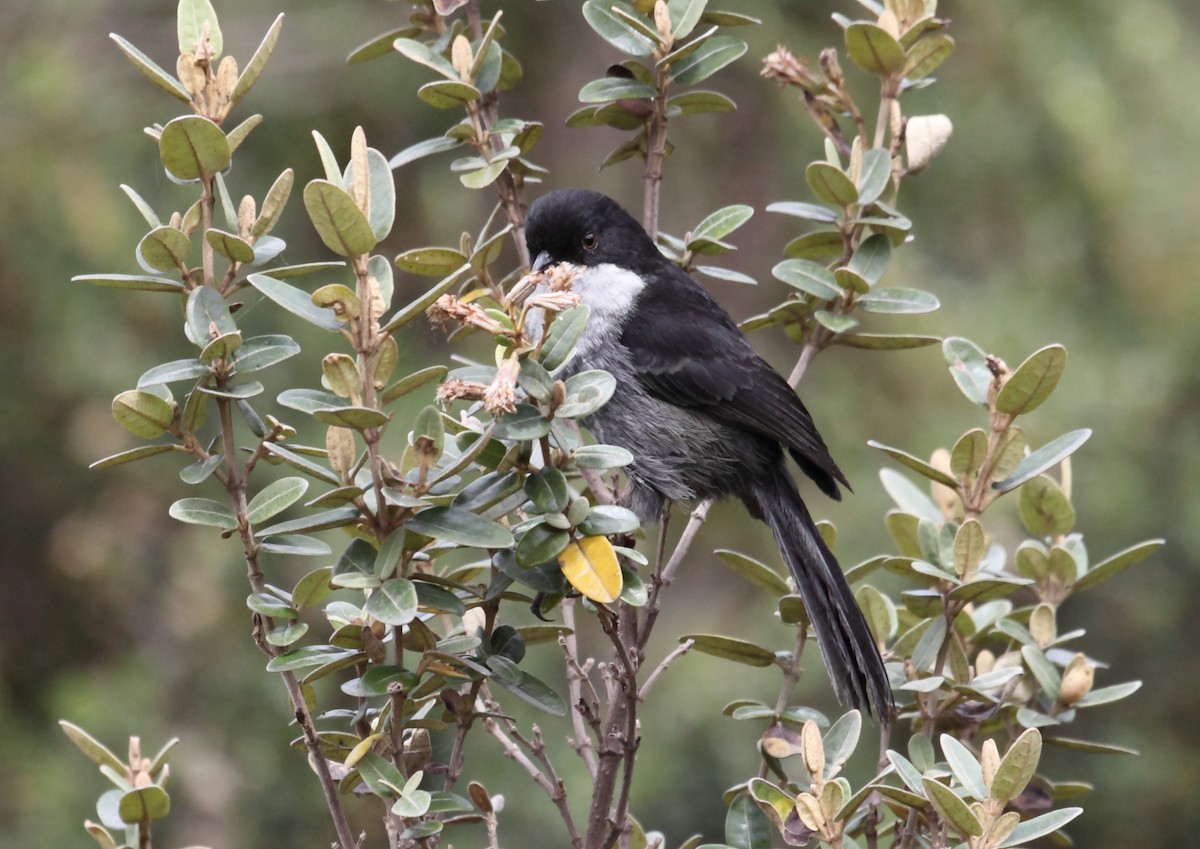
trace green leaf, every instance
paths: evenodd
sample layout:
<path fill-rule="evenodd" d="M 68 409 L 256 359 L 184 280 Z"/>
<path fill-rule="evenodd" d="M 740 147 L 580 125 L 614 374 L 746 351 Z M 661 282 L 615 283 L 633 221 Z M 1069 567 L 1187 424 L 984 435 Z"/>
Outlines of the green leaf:
<path fill-rule="evenodd" d="M 89 465 L 89 469 L 101 470 L 121 465 L 174 450 L 176 446 L 169 444 L 143 446 L 114 454 L 93 462 Z"/>
<path fill-rule="evenodd" d="M 1096 689 L 1091 691 L 1081 699 L 1074 703 L 1074 707 L 1090 707 L 1114 702 L 1125 698 L 1140 689 L 1142 685 L 1142 681 L 1133 681 Z"/>
<path fill-rule="evenodd" d="M 1090 438 L 1092 431 L 1088 429 L 1080 429 L 1061 436 L 1022 459 L 1005 479 L 993 483 L 993 488 L 1001 492 L 1008 492 L 1036 477 L 1064 460 Z"/>
<path fill-rule="evenodd" d="M 163 788 L 153 784 L 146 787 L 125 792 L 120 798 L 118 811 L 122 821 L 128 824 L 136 824 L 164 818 L 170 813 L 170 798 Z"/>
<path fill-rule="evenodd" d="M 817 161 L 809 164 L 805 171 L 806 181 L 813 192 L 821 201 L 841 207 L 851 206 L 858 201 L 858 189 L 842 169 L 827 162 Z"/>
<path fill-rule="evenodd" d="M 701 46 L 670 66 L 671 79 L 678 85 L 692 85 L 700 82 L 744 55 L 748 48 L 747 43 L 733 36 L 716 36 L 703 42 Z"/>
<path fill-rule="evenodd" d="M 237 520 L 232 510 L 229 506 L 207 498 L 186 498 L 174 502 L 169 509 L 169 515 L 176 519 L 185 523 L 212 526 L 225 530 L 231 530 L 237 528 Z"/>
<path fill-rule="evenodd" d="M 275 48 L 283 21 L 284 14 L 280 13 L 275 19 L 244 69 L 240 74 L 230 97 L 231 103 L 237 103 L 246 95 L 261 75 Z"/>
<path fill-rule="evenodd" d="M 315 306 L 309 293 L 266 274 L 256 273 L 248 276 L 247 280 L 259 292 L 289 312 L 325 330 L 338 331 L 343 325 L 331 310 Z"/>
<path fill-rule="evenodd" d="M 437 109 L 450 109 L 462 107 L 466 104 L 479 100 L 482 95 L 478 89 L 466 83 L 456 80 L 440 80 L 424 84 L 418 90 L 417 94 L 421 100 Z"/>
<path fill-rule="evenodd" d="M 572 455 L 577 467 L 584 469 L 594 469 L 603 470 L 619 468 L 626 466 L 633 462 L 633 456 L 627 449 L 618 446 L 599 444 L 581 446 L 574 451 Z"/>
<path fill-rule="evenodd" d="M 137 247 L 137 252 L 144 264 L 157 271 L 166 272 L 178 272 L 187 267 L 187 260 L 191 250 L 191 240 L 182 232 L 172 227 L 159 226 L 149 232 L 142 238 Z"/>
<path fill-rule="evenodd" d="M 415 586 L 419 608 L 431 611 L 461 616 L 466 612 L 466 605 L 458 596 L 443 587 L 422 581 L 415 583 Z"/>
<path fill-rule="evenodd" d="M 752 797 L 746 793 L 739 793 L 730 805 L 725 820 L 725 840 L 727 845 L 736 849 L 772 849 L 772 832 L 770 822 Z"/>
<path fill-rule="evenodd" d="M 253 611 L 267 617 L 285 618 L 294 619 L 298 617 L 298 612 L 293 605 L 275 595 L 268 593 L 254 593 L 247 597 L 247 607 Z"/>
<path fill-rule="evenodd" d="M 508 160 L 495 159 L 483 167 L 459 176 L 460 181 L 465 187 L 473 189 L 482 189 L 492 184 L 503 172 L 508 165 Z"/>
<path fill-rule="evenodd" d="M 588 0 L 582 8 L 585 19 L 591 28 L 607 42 L 622 52 L 634 56 L 647 56 L 653 49 L 656 44 L 612 11 L 614 7 L 622 9 L 630 14 L 635 14 L 627 4 L 610 0 Z"/>
<path fill-rule="evenodd" d="M 83 283 L 102 287 L 157 292 L 166 292 L 181 293 L 186 291 L 185 287 L 180 283 L 171 279 L 153 276 L 110 274 L 98 274 L 96 275 L 78 275 L 71 278 L 72 282 Z"/>
<path fill-rule="evenodd" d="M 191 96 L 178 80 L 169 74 L 128 41 L 115 33 L 110 33 L 109 37 L 116 43 L 118 47 L 142 75 L 151 82 L 167 93 L 186 103 L 191 103 Z"/>
<path fill-rule="evenodd" d="M 919 80 L 931 74 L 954 51 L 955 43 L 950 36 L 939 33 L 920 39 L 907 52 L 903 74 L 906 79 L 913 80 Z"/>
<path fill-rule="evenodd" d="M 833 778 L 852 755 L 859 741 L 862 725 L 862 716 L 860 711 L 852 709 L 839 718 L 823 735 L 822 742 L 826 760 L 824 776 L 827 780 Z"/>
<path fill-rule="evenodd" d="M 449 80 L 454 81 L 460 80 L 460 76 L 449 60 L 423 43 L 418 41 L 406 38 L 396 38 L 393 43 L 393 48 L 407 58 L 432 70 Z"/>
<path fill-rule="evenodd" d="M 373 408 L 357 406 L 337 406 L 335 407 L 324 407 L 314 410 L 312 415 L 325 424 L 362 431 L 371 428 L 380 428 L 387 424 L 389 416 L 381 411 Z"/>
<path fill-rule="evenodd" d="M 118 756 L 80 727 L 65 720 L 60 720 L 59 724 L 63 731 L 83 754 L 98 765 L 107 765 L 116 771 L 124 772 L 127 766 Z"/>
<path fill-rule="evenodd" d="M 543 513 L 559 513 L 565 509 L 572 495 L 565 476 L 561 471 L 552 467 L 546 467 L 530 474 L 524 481 L 524 491 L 537 511 Z"/>
<path fill-rule="evenodd" d="M 408 250 L 397 256 L 395 260 L 396 266 L 404 271 L 427 276 L 443 276 L 453 272 L 467 263 L 467 257 L 459 251 L 450 248 L 429 247 Z"/>
<path fill-rule="evenodd" d="M 952 790 L 940 782 L 928 777 L 922 777 L 922 784 L 925 794 L 935 808 L 946 820 L 949 825 L 965 837 L 980 837 L 983 833 L 983 827 L 979 820 L 963 800 Z"/>
<path fill-rule="evenodd" d="M 213 372 L 208 364 L 198 359 L 184 359 L 161 364 L 146 371 L 138 380 L 138 388 L 187 380 L 194 380 L 208 376 Z"/>
<path fill-rule="evenodd" d="M 940 523 L 944 520 L 941 512 L 927 494 L 902 475 L 890 469 L 881 469 L 880 478 L 885 489 L 902 511 Z"/>
<path fill-rule="evenodd" d="M 247 505 L 247 519 L 253 524 L 258 524 L 281 512 L 301 498 L 307 490 L 309 483 L 305 480 L 295 476 L 274 481 L 258 493 Z"/>
<path fill-rule="evenodd" d="M 269 537 L 287 534 L 313 532 L 354 524 L 362 518 L 357 507 L 343 507 L 308 515 L 300 518 L 279 523 L 255 531 L 255 537 Z"/>
<path fill-rule="evenodd" d="M 188 328 L 193 342 L 203 349 L 215 338 L 236 332 L 237 328 L 227 305 L 215 288 L 200 285 L 189 294 L 185 310 Z"/>
<path fill-rule="evenodd" d="M 858 301 L 859 306 L 865 311 L 877 313 L 898 314 L 916 314 L 932 312 L 940 307 L 940 301 L 932 294 L 921 290 L 902 288 L 880 288 L 861 296 Z"/>
<path fill-rule="evenodd" d="M 1082 813 L 1084 809 L 1077 807 L 1070 807 L 1053 811 L 1031 818 L 1017 825 L 1005 840 L 999 844 L 999 849 L 1026 845 L 1033 841 L 1057 831 Z"/>
<path fill-rule="evenodd" d="M 341 182 L 343 172 L 327 140 L 315 129 L 312 133 L 327 181 L 337 185 Z"/>
<path fill-rule="evenodd" d="M 300 347 L 290 336 L 273 334 L 248 338 L 233 355 L 233 363 L 239 373 L 250 373 L 270 367 L 300 353 Z"/>
<path fill-rule="evenodd" d="M 753 584 L 774 593 L 785 595 L 791 591 L 786 581 L 774 570 L 759 561 L 738 552 L 726 549 L 715 549 L 714 554 L 735 572 Z"/>
<path fill-rule="evenodd" d="M 703 90 L 693 90 L 670 98 L 667 102 L 668 114 L 699 114 L 728 113 L 736 110 L 736 105 L 732 99 L 718 92 Z"/>
<path fill-rule="evenodd" d="M 789 215 L 808 220 L 826 223 L 831 223 L 837 221 L 838 211 L 829 207 L 810 203 L 786 201 L 772 203 L 766 207 L 766 211 Z"/>
<path fill-rule="evenodd" d="M 1074 592 L 1085 590 L 1108 579 L 1158 550 L 1166 543 L 1164 539 L 1155 539 L 1143 542 L 1123 550 L 1111 556 L 1091 567 L 1084 575 L 1075 582 L 1072 588 Z"/>
<path fill-rule="evenodd" d="M 112 404 L 112 411 L 117 423 L 134 435 L 146 439 L 154 439 L 166 432 L 174 419 L 174 409 L 171 404 L 154 394 L 137 390 L 128 390 L 116 396 Z"/>
<path fill-rule="evenodd" d="M 694 267 L 696 272 L 713 278 L 731 282 L 749 285 L 757 285 L 757 281 L 751 276 L 726 268 L 703 265 Z"/>
<path fill-rule="evenodd" d="M 577 98 L 584 103 L 604 103 L 618 100 L 631 99 L 653 99 L 657 94 L 656 90 L 651 86 L 633 79 L 629 79 L 621 77 L 605 77 L 588 83 L 581 88 Z"/>
<path fill-rule="evenodd" d="M 892 161 L 890 153 L 886 149 L 873 148 L 863 152 L 861 169 L 858 184 L 858 203 L 865 206 L 876 201 L 886 188 L 892 173 Z"/>
<path fill-rule="evenodd" d="M 996 398 L 996 410 L 1014 416 L 1031 412 L 1043 403 L 1056 388 L 1066 367 L 1067 351 L 1063 346 L 1056 344 L 1044 347 L 1028 357 L 1007 379 Z"/>
<path fill-rule="evenodd" d="M 843 236 L 838 230 L 818 230 L 794 239 L 785 246 L 784 253 L 785 257 L 792 259 L 828 260 L 841 256 L 843 248 Z"/>
<path fill-rule="evenodd" d="M 365 613 L 385 624 L 393 626 L 406 625 L 416 617 L 418 603 L 416 589 L 412 582 L 404 578 L 394 578 L 385 581 L 371 593 L 363 609 Z"/>
<path fill-rule="evenodd" d="M 1130 748 L 1111 744 L 1057 736 L 1045 738 L 1044 742 L 1048 745 L 1053 745 L 1078 751 L 1101 754 L 1115 754 L 1138 755 L 1138 751 Z"/>
<path fill-rule="evenodd" d="M 562 311 L 557 315 L 549 327 L 539 349 L 538 361 L 549 371 L 554 371 L 567 359 L 586 324 L 590 311 L 586 305 L 581 304 Z"/>
<path fill-rule="evenodd" d="M 997 768 L 990 787 L 990 796 L 1001 803 L 1007 803 L 1019 796 L 1034 776 L 1041 753 L 1042 743 L 1041 736 L 1037 729 L 1027 729 L 1013 743 Z"/>
<path fill-rule="evenodd" d="M 668 0 L 668 8 L 671 25 L 671 36 L 677 41 L 686 37 L 692 32 L 704 13 L 708 0 Z"/>
<path fill-rule="evenodd" d="M 193 115 L 176 118 L 164 126 L 159 139 L 160 157 L 163 165 L 169 174 L 180 180 L 210 179 L 230 165 L 231 151 L 227 137 L 214 122 L 201 116 Z"/>
<path fill-rule="evenodd" d="M 551 715 L 563 717 L 566 713 L 566 705 L 560 696 L 544 682 L 525 671 L 514 668 L 520 677 L 514 682 L 500 675 L 495 675 L 489 680 L 531 705 Z M 504 657 L 494 656 L 487 659 L 489 666 L 498 661 L 507 661 Z"/>
<path fill-rule="evenodd" d="M 803 259 L 789 259 L 776 264 L 772 270 L 772 275 L 781 281 L 795 288 L 812 295 L 822 301 L 835 301 L 841 299 L 841 290 L 832 271 L 820 263 Z"/>
<path fill-rule="evenodd" d="M 421 141 L 403 150 L 391 158 L 388 162 L 390 168 L 395 169 L 426 156 L 454 149 L 463 145 L 464 141 L 460 139 L 444 136 L 440 136 Z"/>
<path fill-rule="evenodd" d="M 462 276 L 472 271 L 472 267 L 469 263 L 465 263 L 424 293 L 398 310 L 387 322 L 381 330 L 385 333 L 390 333 L 420 316 L 424 314 L 425 310 L 441 296 L 460 282 Z"/>
<path fill-rule="evenodd" d="M 248 242 L 236 235 L 213 228 L 205 232 L 205 237 L 208 242 L 218 254 L 235 262 L 245 264 L 253 262 L 255 258 L 254 248 Z"/>
<path fill-rule="evenodd" d="M 616 381 L 608 372 L 597 370 L 588 370 L 572 375 L 565 383 L 566 391 L 564 401 L 555 411 L 556 418 L 577 418 L 589 416 L 605 404 L 611 397 L 616 387 Z"/>
<path fill-rule="evenodd" d="M 775 653 L 767 649 L 743 640 L 723 636 L 703 634 L 688 634 L 678 638 L 681 643 L 689 640 L 693 641 L 693 648 L 703 653 L 751 666 L 758 667 L 770 666 L 775 661 Z"/>
<path fill-rule="evenodd" d="M 303 194 L 305 206 L 318 234 L 329 249 L 342 256 L 349 257 L 367 255 L 378 241 L 370 223 L 348 192 L 332 182 L 325 180 L 312 180 L 305 188 Z"/>
<path fill-rule="evenodd" d="M 906 466 L 916 471 L 923 476 L 953 489 L 957 489 L 958 483 L 954 478 L 915 456 L 901 450 L 884 445 L 873 440 L 868 440 L 868 445 L 881 451 Z"/>
<path fill-rule="evenodd" d="M 718 241 L 738 229 L 755 214 L 752 206 L 737 204 L 724 207 L 705 217 L 693 230 L 690 244 L 704 240 Z"/>
<path fill-rule="evenodd" d="M 988 797 L 988 792 L 984 783 L 981 765 L 970 750 L 959 739 L 947 734 L 941 734 L 940 739 L 942 751 L 953 774 L 972 798 L 985 801 Z"/>
<path fill-rule="evenodd" d="M 177 10 L 177 31 L 179 50 L 181 54 L 195 52 L 207 25 L 208 31 L 208 39 L 214 60 L 221 55 L 223 44 L 223 39 L 215 10 L 209 0 L 180 0 Z"/>
<path fill-rule="evenodd" d="M 904 69 L 907 58 L 903 48 L 899 42 L 878 25 L 866 22 L 855 22 L 845 29 L 845 42 L 847 53 L 854 63 L 868 72 L 881 75 L 893 75 Z"/>
<path fill-rule="evenodd" d="M 578 529 L 581 533 L 588 536 L 599 535 L 605 536 L 624 533 L 632 533 L 640 527 L 640 523 L 636 515 L 629 509 L 613 504 L 596 504 L 591 507 L 586 518 L 579 524 Z"/>
<path fill-rule="evenodd" d="M 515 544 L 512 533 L 503 526 L 462 509 L 448 506 L 426 508 L 408 519 L 407 528 L 415 533 L 464 546 L 480 548 L 509 548 Z"/>
<path fill-rule="evenodd" d="M 976 345 L 963 337 L 948 337 L 943 342 L 943 352 L 952 376 L 964 395 L 975 404 L 986 406 L 993 376 L 987 364 L 987 355 Z"/>
<path fill-rule="evenodd" d="M 330 546 L 322 540 L 299 534 L 286 534 L 265 538 L 260 544 L 260 550 L 275 553 L 296 556 L 324 556 L 331 552 Z"/>
<path fill-rule="evenodd" d="M 963 434 L 956 443 L 951 453 L 951 470 L 958 476 L 965 478 L 978 472 L 986 456 L 987 446 L 987 437 L 984 431 L 978 427 Z"/>
<path fill-rule="evenodd" d="M 380 393 L 380 403 L 386 405 L 433 380 L 439 380 L 445 376 L 448 370 L 445 366 L 438 365 L 425 368 L 401 378 Z"/>
<path fill-rule="evenodd" d="M 1073 506 L 1054 480 L 1043 475 L 1029 481 L 1020 487 L 1019 500 L 1019 512 L 1022 522 L 1033 537 L 1041 537 L 1063 535 L 1069 533 L 1075 523 L 1075 512 Z"/>
<path fill-rule="evenodd" d="M 941 337 L 905 334 L 898 335 L 858 333 L 836 337 L 835 342 L 850 347 L 872 350 L 899 350 L 917 348 L 935 344 L 942 342 Z"/>

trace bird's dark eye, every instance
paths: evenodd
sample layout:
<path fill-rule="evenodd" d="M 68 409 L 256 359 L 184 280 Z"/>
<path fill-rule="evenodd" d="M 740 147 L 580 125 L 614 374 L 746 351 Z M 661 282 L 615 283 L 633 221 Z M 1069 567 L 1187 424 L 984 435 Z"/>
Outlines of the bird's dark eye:
<path fill-rule="evenodd" d="M 582 238 L 582 247 L 588 251 L 593 251 L 598 245 L 598 240 L 595 234 L 589 231 L 584 234 Z"/>

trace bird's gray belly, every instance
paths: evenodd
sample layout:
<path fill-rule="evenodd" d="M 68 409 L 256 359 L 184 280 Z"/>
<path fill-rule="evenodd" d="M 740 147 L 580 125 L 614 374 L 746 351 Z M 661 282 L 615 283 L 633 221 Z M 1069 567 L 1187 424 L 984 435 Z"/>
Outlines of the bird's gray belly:
<path fill-rule="evenodd" d="M 778 463 L 779 446 L 713 419 L 700 408 L 684 408 L 650 395 L 637 380 L 621 346 L 615 345 L 576 359 L 569 371 L 599 368 L 611 372 L 618 384 L 613 396 L 602 408 L 582 422 L 600 442 L 625 447 L 636 460 L 625 470 L 631 484 L 625 503 L 644 521 L 658 520 L 667 502 L 679 502 L 743 494 L 744 482 L 753 476 L 755 470 L 773 456 Z"/>

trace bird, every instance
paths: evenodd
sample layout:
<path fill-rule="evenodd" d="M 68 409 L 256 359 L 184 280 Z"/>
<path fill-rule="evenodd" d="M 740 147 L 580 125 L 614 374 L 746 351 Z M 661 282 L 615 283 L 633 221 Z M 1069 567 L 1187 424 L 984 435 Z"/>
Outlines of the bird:
<path fill-rule="evenodd" d="M 628 449 L 634 459 L 625 469 L 628 481 L 621 501 L 646 525 L 660 520 L 674 503 L 733 497 L 770 528 L 803 600 L 838 701 L 889 722 L 894 705 L 888 678 L 877 644 L 836 559 L 819 532 L 786 465 L 785 452 L 825 495 L 838 501 L 847 482 L 818 431 L 812 417 L 789 383 L 755 351 L 732 318 L 698 282 L 661 252 L 641 224 L 615 201 L 599 192 L 563 188 L 537 198 L 526 217 L 526 243 L 535 273 L 565 263 L 574 277 L 570 288 L 590 310 L 586 324 L 559 378 L 590 369 L 605 369 L 616 381 L 611 399 L 581 422 L 599 441 Z"/>

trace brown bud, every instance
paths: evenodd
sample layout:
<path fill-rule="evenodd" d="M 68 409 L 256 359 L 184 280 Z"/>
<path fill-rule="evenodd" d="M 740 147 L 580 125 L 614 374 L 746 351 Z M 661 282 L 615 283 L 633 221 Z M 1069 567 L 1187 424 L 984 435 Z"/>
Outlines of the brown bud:
<path fill-rule="evenodd" d="M 216 76 L 217 96 L 223 105 L 228 105 L 237 83 L 239 70 L 236 59 L 230 55 L 226 55 L 219 63 Z"/>
<path fill-rule="evenodd" d="M 426 766 L 430 759 L 432 751 L 430 737 L 428 730 L 423 728 L 416 728 L 404 745 L 404 753 L 403 757 L 406 773 L 410 775 Z"/>
<path fill-rule="evenodd" d="M 828 80 L 837 88 L 841 88 L 844 83 L 844 78 L 835 48 L 830 47 L 823 49 L 819 55 L 819 63 Z"/>
<path fill-rule="evenodd" d="M 562 404 L 565 399 L 565 383 L 561 380 L 555 380 L 551 393 L 550 406 L 552 410 L 557 409 Z"/>
<path fill-rule="evenodd" d="M 673 43 L 673 39 L 671 34 L 672 28 L 672 23 L 669 10 L 668 5 L 664 0 L 658 0 L 655 4 L 653 15 L 656 28 L 663 46 L 664 51 L 669 51 Z"/>
<path fill-rule="evenodd" d="M 257 217 L 256 202 L 252 196 L 246 195 L 241 200 L 238 211 L 238 222 L 239 234 L 244 238 L 249 238 Z"/>
<path fill-rule="evenodd" d="M 197 100 L 205 90 L 207 82 L 207 77 L 203 67 L 199 64 L 195 55 L 190 52 L 179 55 L 177 62 L 177 75 L 184 89 L 191 95 L 193 100 Z"/>
<path fill-rule="evenodd" d="M 1064 672 L 1060 690 L 1060 699 L 1064 705 L 1073 705 L 1085 696 L 1091 691 L 1094 681 L 1095 666 L 1081 653 L 1077 653 L 1072 659 Z"/>
<path fill-rule="evenodd" d="M 386 658 L 386 648 L 380 637 L 376 636 L 371 627 L 363 626 L 361 629 L 362 648 L 369 662 L 374 663 L 383 663 Z"/>
<path fill-rule="evenodd" d="M 473 57 L 470 43 L 464 35 L 460 34 L 452 41 L 451 52 L 451 64 L 458 73 L 460 78 L 464 82 L 471 83 L 470 73 L 473 62 Z"/>
<path fill-rule="evenodd" d="M 347 476 L 354 463 L 356 451 L 353 433 L 350 429 L 332 426 L 327 428 L 326 435 L 326 447 L 330 464 L 343 477 Z"/>

